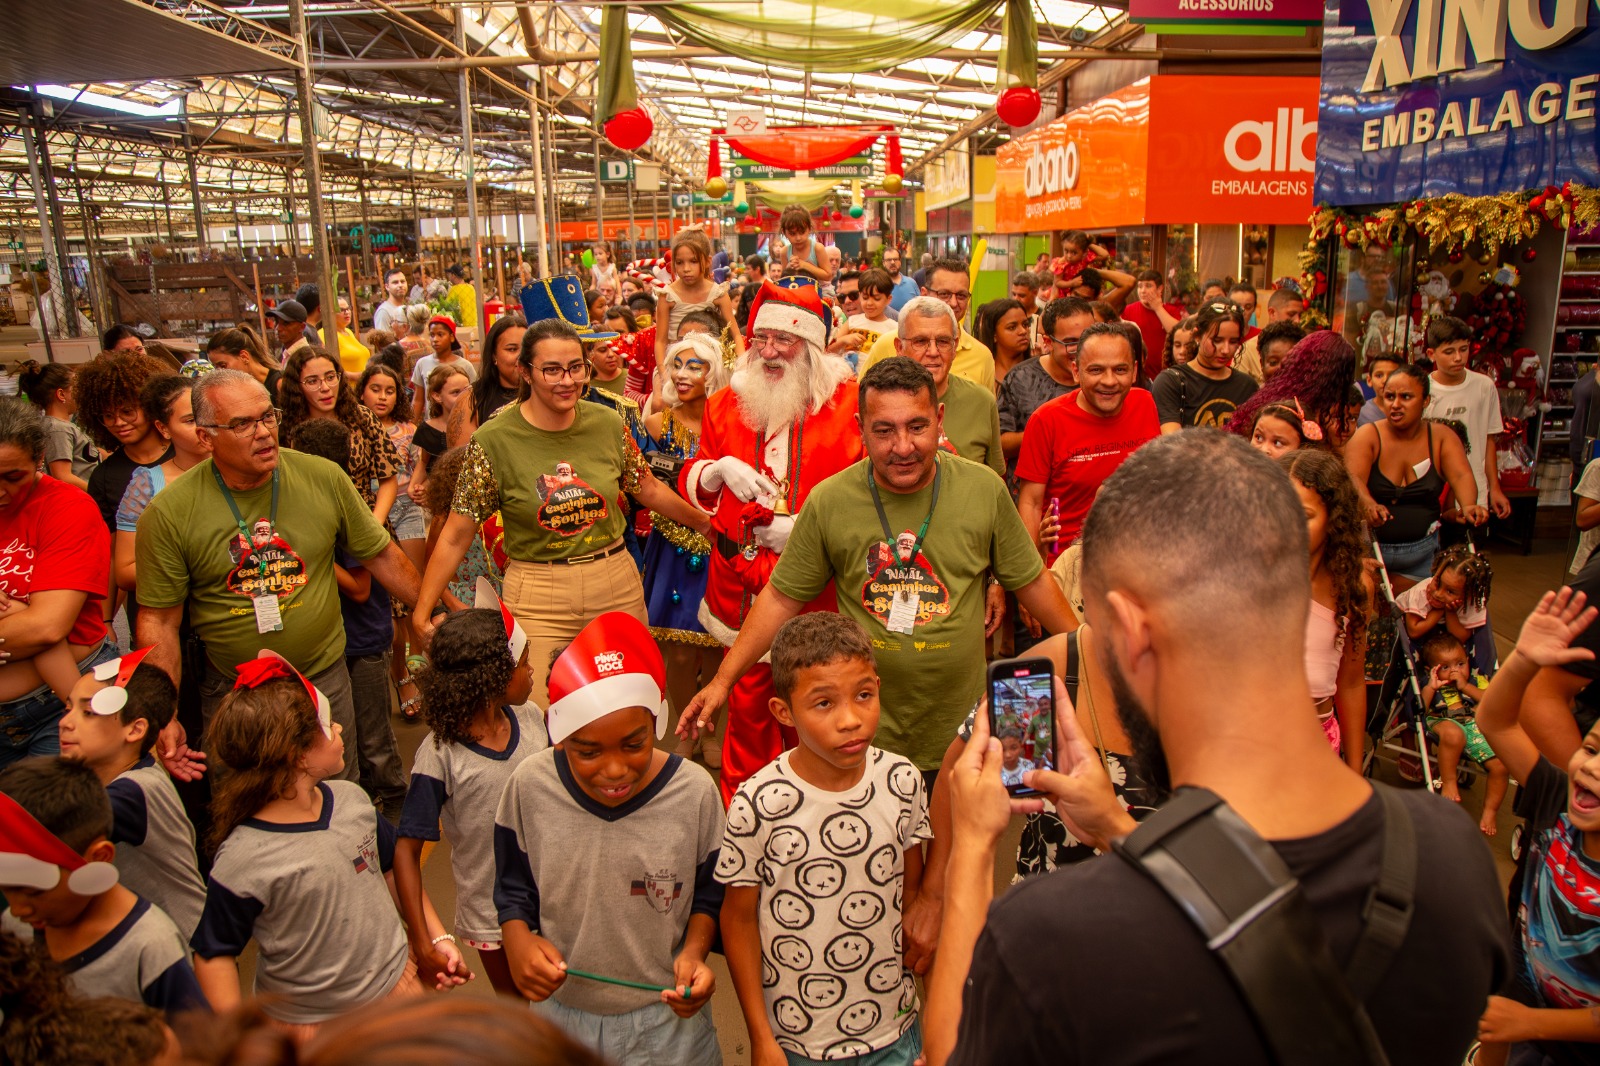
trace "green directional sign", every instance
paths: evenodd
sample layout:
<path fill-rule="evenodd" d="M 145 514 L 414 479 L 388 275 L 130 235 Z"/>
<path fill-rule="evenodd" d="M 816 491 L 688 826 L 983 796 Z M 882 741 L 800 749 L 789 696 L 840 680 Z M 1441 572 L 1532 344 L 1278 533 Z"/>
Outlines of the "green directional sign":
<path fill-rule="evenodd" d="M 632 160 L 603 160 L 601 163 L 602 169 L 601 181 L 609 183 L 615 183 L 628 182 L 634 180 L 634 164 Z"/>
<path fill-rule="evenodd" d="M 779 180 L 803 176 L 821 179 L 864 179 L 872 177 L 872 161 L 869 153 L 863 153 L 825 167 L 818 167 L 805 172 L 780 169 L 761 164 L 747 158 L 735 156 L 729 165 L 727 177 L 731 180 Z"/>

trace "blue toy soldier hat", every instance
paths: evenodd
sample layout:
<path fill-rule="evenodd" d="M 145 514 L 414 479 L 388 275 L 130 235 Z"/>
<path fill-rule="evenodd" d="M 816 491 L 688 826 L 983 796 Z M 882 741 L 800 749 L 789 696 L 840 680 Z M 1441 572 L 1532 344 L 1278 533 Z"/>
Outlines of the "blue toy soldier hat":
<path fill-rule="evenodd" d="M 619 337 L 620 333 L 595 330 L 590 322 L 581 284 L 577 275 L 562 275 L 536 281 L 520 290 L 525 319 L 529 326 L 545 320 L 558 319 L 574 327 L 584 341 L 599 341 Z"/>

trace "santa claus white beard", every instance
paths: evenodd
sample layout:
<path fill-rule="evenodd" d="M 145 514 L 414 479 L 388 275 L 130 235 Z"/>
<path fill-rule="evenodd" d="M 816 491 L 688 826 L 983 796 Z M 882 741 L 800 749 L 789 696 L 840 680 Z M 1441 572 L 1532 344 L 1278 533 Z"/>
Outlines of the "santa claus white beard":
<path fill-rule="evenodd" d="M 811 399 L 811 380 L 813 369 L 808 352 L 803 351 L 785 366 L 783 375 L 775 384 L 767 378 L 764 371 L 766 361 L 747 356 L 747 364 L 733 373 L 730 384 L 737 397 L 742 419 L 750 428 L 759 432 L 782 426 L 803 418 Z"/>

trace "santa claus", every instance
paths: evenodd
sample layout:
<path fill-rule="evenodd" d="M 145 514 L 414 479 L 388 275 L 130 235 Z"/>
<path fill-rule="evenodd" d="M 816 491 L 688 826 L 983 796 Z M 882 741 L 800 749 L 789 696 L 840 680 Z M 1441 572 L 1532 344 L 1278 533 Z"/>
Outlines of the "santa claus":
<path fill-rule="evenodd" d="M 815 485 L 861 459 L 864 454 L 857 417 L 857 387 L 847 362 L 826 352 L 832 315 L 812 283 L 783 288 L 768 280 L 752 303 L 746 352 L 727 389 L 708 399 L 698 454 L 680 475 L 681 494 L 711 515 L 713 543 L 706 594 L 698 615 L 706 631 L 726 646 L 732 646 L 752 604 L 767 582 L 802 506 Z M 729 716 L 722 747 L 721 788 L 726 803 L 741 783 L 796 742 L 792 732 L 781 728 L 767 709 L 773 691 L 770 666 L 764 661 L 746 673 L 728 693 Z M 703 692 L 684 710 L 678 733 L 691 737 L 707 727 L 717 708 L 703 706 Z M 832 586 L 804 609 L 834 610 Z"/>

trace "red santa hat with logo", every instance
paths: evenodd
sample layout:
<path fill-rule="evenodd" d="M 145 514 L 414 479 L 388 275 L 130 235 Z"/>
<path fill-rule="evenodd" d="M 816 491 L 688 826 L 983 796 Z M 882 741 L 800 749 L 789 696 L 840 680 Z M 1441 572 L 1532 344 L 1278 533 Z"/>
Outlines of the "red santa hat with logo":
<path fill-rule="evenodd" d="M 527 635 L 515 617 L 504 604 L 487 578 L 481 576 L 477 578 L 473 608 L 497 611 L 501 616 L 508 635 L 508 649 L 514 664 L 519 663 L 528 642 Z"/>
<path fill-rule="evenodd" d="M 326 737 L 332 739 L 331 707 L 326 696 L 280 654 L 269 649 L 261 649 L 257 658 L 238 665 L 235 689 L 253 689 L 265 683 L 276 680 L 296 680 L 302 685 L 314 708 L 319 726 Z"/>
<path fill-rule="evenodd" d="M 118 658 L 94 667 L 93 676 L 95 680 L 110 683 L 109 687 L 96 691 L 91 698 L 89 706 L 91 714 L 101 716 L 112 716 L 120 713 L 127 704 L 128 698 L 126 687 L 137 666 L 156 645 L 152 645 L 128 653 Z"/>
<path fill-rule="evenodd" d="M 549 678 L 550 705 L 546 716 L 551 744 L 558 743 L 580 729 L 619 709 L 640 706 L 650 709 L 657 719 L 657 739 L 665 735 L 668 718 L 664 661 L 660 650 L 646 625 L 625 612 L 607 612 L 590 622 L 552 665 Z"/>
<path fill-rule="evenodd" d="M 822 298 L 814 282 L 788 279 L 781 285 L 767 278 L 753 299 L 749 320 L 748 337 L 760 329 L 776 330 L 802 337 L 806 340 L 814 361 L 821 358 L 825 351 L 831 330 L 832 312 Z"/>
<path fill-rule="evenodd" d="M 49 891 L 60 883 L 64 868 L 69 889 L 78 896 L 97 896 L 107 891 L 119 881 L 117 868 L 108 862 L 89 862 L 46 828 L 10 796 L 0 793 L 0 884 L 25 887 L 39 891 Z"/>

